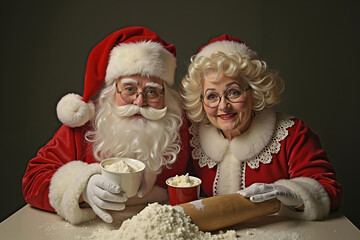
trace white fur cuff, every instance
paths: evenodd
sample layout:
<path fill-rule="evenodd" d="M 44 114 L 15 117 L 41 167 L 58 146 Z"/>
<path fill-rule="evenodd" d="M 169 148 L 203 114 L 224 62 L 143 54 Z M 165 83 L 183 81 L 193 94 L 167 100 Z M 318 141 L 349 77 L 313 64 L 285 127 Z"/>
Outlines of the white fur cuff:
<path fill-rule="evenodd" d="M 87 184 L 89 178 L 93 175 L 101 172 L 99 163 L 90 164 L 80 161 L 72 161 L 59 168 L 53 176 L 50 183 L 49 194 L 50 205 L 55 209 L 57 213 L 72 224 L 76 224 L 96 218 L 96 215 L 91 208 L 80 208 L 78 201 Z"/>
<path fill-rule="evenodd" d="M 329 215 L 330 211 L 330 200 L 328 194 L 322 185 L 314 179 L 306 177 L 301 177 L 288 180 L 279 180 L 275 182 L 275 184 L 282 185 L 290 188 L 294 191 L 303 199 L 304 205 L 304 211 L 294 211 L 285 206 L 282 206 L 278 214 L 298 219 L 307 220 L 319 220 L 323 219 Z"/>

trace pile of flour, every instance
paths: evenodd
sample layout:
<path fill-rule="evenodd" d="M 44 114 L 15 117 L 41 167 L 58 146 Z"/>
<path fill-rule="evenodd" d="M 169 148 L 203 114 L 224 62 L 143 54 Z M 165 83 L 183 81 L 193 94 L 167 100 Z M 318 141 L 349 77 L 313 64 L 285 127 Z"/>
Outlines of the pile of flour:
<path fill-rule="evenodd" d="M 186 175 L 182 175 L 180 176 L 176 175 L 175 177 L 170 178 L 167 180 L 167 184 L 171 186 L 182 187 L 189 187 L 196 186 L 200 184 L 200 180 L 198 179 L 190 178 L 189 174 L 187 173 Z"/>
<path fill-rule="evenodd" d="M 169 205 L 161 205 L 157 203 L 152 203 L 130 219 L 124 221 L 118 230 L 108 230 L 102 228 L 94 231 L 90 239 L 97 240 L 119 240 L 124 239 L 135 240 L 150 239 L 173 240 L 189 239 L 196 240 L 207 240 L 230 239 L 236 239 L 236 233 L 234 230 L 230 230 L 224 233 L 220 232 L 219 234 L 213 235 L 208 232 L 203 232 L 199 230 L 197 226 L 193 224 L 188 216 L 180 212 L 179 212 Z"/>
<path fill-rule="evenodd" d="M 105 165 L 104 168 L 109 171 L 123 173 L 127 173 L 136 172 L 142 169 L 141 168 L 141 167 L 135 165 L 135 164 L 131 166 L 128 164 L 123 160 L 120 160 L 112 164 Z"/>

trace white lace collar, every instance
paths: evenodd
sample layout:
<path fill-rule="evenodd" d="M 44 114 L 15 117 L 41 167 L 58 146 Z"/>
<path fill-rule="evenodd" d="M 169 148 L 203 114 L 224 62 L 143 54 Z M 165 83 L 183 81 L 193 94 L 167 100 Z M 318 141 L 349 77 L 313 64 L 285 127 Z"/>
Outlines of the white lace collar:
<path fill-rule="evenodd" d="M 242 135 L 237 137 L 230 141 L 223 137 L 215 127 L 211 126 L 207 127 L 203 124 L 193 123 L 189 130 L 193 137 L 190 141 L 191 146 L 193 147 L 192 156 L 195 159 L 199 159 L 199 166 L 201 167 L 208 166 L 210 169 L 222 160 L 227 148 L 229 148 L 235 157 L 240 161 L 244 161 L 252 168 L 258 168 L 260 162 L 267 164 L 271 162 L 272 156 L 271 154 L 280 152 L 280 143 L 288 134 L 288 128 L 292 126 L 295 123 L 291 120 L 291 116 L 283 114 L 276 114 L 273 109 L 267 109 L 258 113 L 254 119 L 249 129 Z"/>

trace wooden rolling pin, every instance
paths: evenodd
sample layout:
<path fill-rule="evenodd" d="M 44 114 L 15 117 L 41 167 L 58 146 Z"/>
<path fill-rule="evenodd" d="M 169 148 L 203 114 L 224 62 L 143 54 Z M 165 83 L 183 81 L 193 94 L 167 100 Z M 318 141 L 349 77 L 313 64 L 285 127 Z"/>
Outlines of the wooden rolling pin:
<path fill-rule="evenodd" d="M 234 225 L 250 219 L 278 212 L 280 208 L 280 203 L 277 199 L 273 199 L 259 203 L 253 203 L 248 199 L 239 194 L 230 194 L 226 195 L 221 195 L 202 199 L 174 206 L 178 211 L 183 212 L 190 217 L 193 223 L 198 226 L 201 231 L 211 231 Z"/>

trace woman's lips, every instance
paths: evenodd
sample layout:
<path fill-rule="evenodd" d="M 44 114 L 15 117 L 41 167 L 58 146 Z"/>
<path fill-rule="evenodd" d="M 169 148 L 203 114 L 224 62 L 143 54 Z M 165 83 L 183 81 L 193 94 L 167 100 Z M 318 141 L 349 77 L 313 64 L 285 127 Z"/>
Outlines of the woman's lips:
<path fill-rule="evenodd" d="M 217 115 L 220 119 L 225 120 L 229 120 L 233 118 L 236 114 L 237 113 L 226 113 L 228 114 L 223 114 Z"/>

